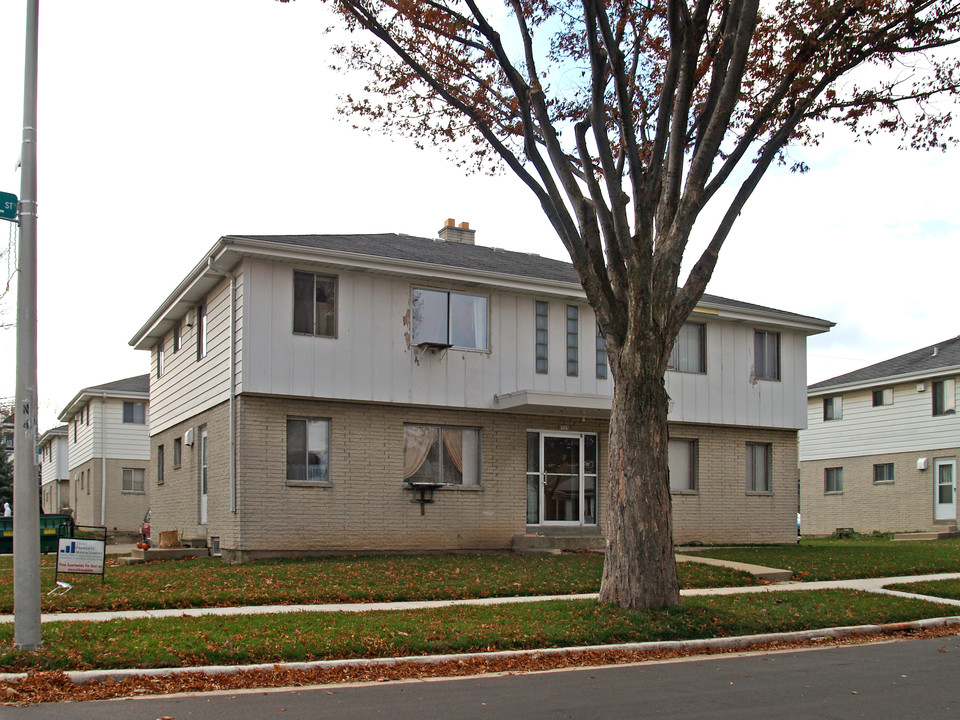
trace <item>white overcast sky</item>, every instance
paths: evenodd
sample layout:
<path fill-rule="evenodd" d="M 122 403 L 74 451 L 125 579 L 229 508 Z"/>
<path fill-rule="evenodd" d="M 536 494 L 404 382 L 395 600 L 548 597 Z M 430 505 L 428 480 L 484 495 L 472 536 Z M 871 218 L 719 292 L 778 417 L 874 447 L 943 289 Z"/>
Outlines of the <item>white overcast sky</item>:
<path fill-rule="evenodd" d="M 38 382 L 41 432 L 57 423 L 57 415 L 80 389 L 149 371 L 149 353 L 131 349 L 127 342 L 212 244 L 224 234 L 398 232 L 433 237 L 445 218 L 470 221 L 480 244 L 568 259 L 529 191 L 511 176 L 466 176 L 438 152 L 416 150 L 409 141 L 364 136 L 336 115 L 337 95 L 359 81 L 327 71 L 326 11 L 318 0 L 281 5 L 270 0 L 169 0 L 162 2 L 119 0 L 45 0 L 41 3 L 38 140 L 39 220 Z M 838 129 L 819 148 L 794 153 L 813 167 L 804 177 L 781 170 L 769 172 L 736 224 L 707 292 L 831 320 L 835 330 L 809 339 L 808 382 L 815 382 L 958 334 L 955 269 L 960 228 L 956 149 L 946 154 L 896 151 L 892 143 L 857 144 Z M 15 169 L 21 142 L 25 0 L 0 2 L 0 190 L 20 195 L 20 175 Z M 15 387 L 15 329 L 0 329 L 0 398 L 12 398 Z M 15 316 L 15 278 L 0 305 L 0 323 L 12 326 Z M 13 225 L 0 221 L 0 248 L 7 250 Z M 0 291 L 8 282 L 7 258 L 2 259 Z"/>

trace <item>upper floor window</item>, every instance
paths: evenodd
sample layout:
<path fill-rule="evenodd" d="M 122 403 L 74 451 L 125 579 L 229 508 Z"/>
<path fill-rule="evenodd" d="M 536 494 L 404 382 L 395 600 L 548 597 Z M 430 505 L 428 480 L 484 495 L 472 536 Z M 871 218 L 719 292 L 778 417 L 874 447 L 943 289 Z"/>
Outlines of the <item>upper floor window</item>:
<path fill-rule="evenodd" d="M 566 309 L 566 319 L 567 375 L 571 377 L 578 377 L 579 369 L 579 342 L 578 338 L 579 330 L 579 310 L 578 306 L 572 305 L 568 305 Z"/>
<path fill-rule="evenodd" d="M 746 447 L 746 492 L 771 492 L 772 454 L 772 448 L 770 444 L 747 442 Z"/>
<path fill-rule="evenodd" d="M 428 343 L 460 348 L 486 350 L 488 346 L 488 297 L 461 293 L 413 288 L 412 295 L 412 328 L 414 344 Z"/>
<path fill-rule="evenodd" d="M 197 350 L 197 361 L 203 359 L 207 354 L 207 307 L 204 302 L 196 307 Z"/>
<path fill-rule="evenodd" d="M 157 378 L 162 377 L 164 371 L 165 357 L 164 342 L 161 340 L 158 345 Z"/>
<path fill-rule="evenodd" d="M 77 436 L 77 431 L 79 420 L 75 416 L 73 424 L 73 443 L 76 444 L 78 435 Z"/>
<path fill-rule="evenodd" d="M 668 442 L 668 463 L 670 479 L 670 490 L 676 492 L 688 492 L 697 490 L 697 440 L 671 438 Z"/>
<path fill-rule="evenodd" d="M 172 350 L 175 354 L 181 347 L 181 327 L 179 319 L 173 329 L 173 337 Z"/>
<path fill-rule="evenodd" d="M 404 425 L 403 469 L 404 481 L 468 485 L 479 485 L 480 445 L 480 429 L 439 426 L 416 425 Z"/>
<path fill-rule="evenodd" d="M 293 333 L 336 338 L 336 307 L 337 277 L 308 272 L 294 271 L 294 280 Z"/>
<path fill-rule="evenodd" d="M 942 380 L 934 381 L 932 385 L 932 414 L 935 416 L 955 413 L 955 380 L 951 378 Z"/>
<path fill-rule="evenodd" d="M 180 468 L 182 460 L 182 438 L 178 436 L 179 437 L 174 438 L 173 445 L 173 468 Z"/>
<path fill-rule="evenodd" d="M 842 419 L 842 396 L 837 396 L 827 397 L 823 398 L 823 421 L 839 420 Z"/>
<path fill-rule="evenodd" d="M 872 393 L 872 404 L 874 407 L 892 405 L 894 401 L 894 391 L 892 387 L 891 388 L 887 388 L 875 390 Z"/>
<path fill-rule="evenodd" d="M 88 427 L 90 423 L 90 409 L 91 407 L 89 403 L 86 406 L 85 419 L 85 423 Z"/>
<path fill-rule="evenodd" d="M 606 379 L 608 374 L 608 361 L 606 347 L 599 325 L 597 325 L 596 336 L 596 375 L 597 379 Z"/>
<path fill-rule="evenodd" d="M 123 401 L 123 423 L 145 424 L 146 403 L 142 402 Z"/>
<path fill-rule="evenodd" d="M 683 372 L 706 373 L 705 350 L 705 325 L 701 323 L 684 323 L 676 339 L 668 361 L 668 369 Z"/>
<path fill-rule="evenodd" d="M 548 317 L 549 303 L 542 301 L 537 301 L 535 315 L 535 351 L 536 373 L 544 374 L 548 372 Z"/>
<path fill-rule="evenodd" d="M 756 379 L 775 380 L 780 380 L 780 333 L 756 330 L 754 338 L 754 375 Z"/>

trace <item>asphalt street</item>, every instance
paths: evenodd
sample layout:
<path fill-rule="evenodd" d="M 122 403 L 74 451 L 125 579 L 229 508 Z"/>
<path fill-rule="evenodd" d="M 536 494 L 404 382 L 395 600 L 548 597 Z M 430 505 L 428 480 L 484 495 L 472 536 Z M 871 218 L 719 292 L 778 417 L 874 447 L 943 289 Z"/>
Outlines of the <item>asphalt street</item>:
<path fill-rule="evenodd" d="M 445 718 L 488 720 L 509 718 L 530 719 L 622 720 L 628 718 L 737 719 L 754 718 L 801 719 L 957 719 L 960 715 L 960 637 L 939 638 L 787 652 L 712 656 L 668 662 L 523 674 L 342 686 L 171 696 L 0 708 L 3 720 L 54 718 L 58 720 L 155 720 L 159 718 L 217 720 L 252 718 L 357 720 L 382 717 L 394 720 Z"/>

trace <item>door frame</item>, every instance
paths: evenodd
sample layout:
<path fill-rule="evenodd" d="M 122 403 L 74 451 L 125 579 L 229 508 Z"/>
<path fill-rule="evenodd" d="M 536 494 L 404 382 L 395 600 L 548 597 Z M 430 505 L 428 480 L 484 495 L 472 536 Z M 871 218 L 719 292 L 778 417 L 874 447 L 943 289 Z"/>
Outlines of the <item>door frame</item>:
<path fill-rule="evenodd" d="M 199 525 L 206 525 L 208 518 L 208 501 L 209 479 L 208 454 L 208 429 L 205 427 L 199 430 L 198 446 L 199 445 L 198 459 L 199 471 L 198 483 L 199 499 Z"/>
<path fill-rule="evenodd" d="M 933 477 L 934 521 L 955 521 L 957 517 L 957 463 L 956 458 L 934 458 L 933 465 L 934 472 Z M 941 466 L 950 466 L 952 475 L 951 490 L 953 503 L 940 503 L 940 470 Z"/>
<path fill-rule="evenodd" d="M 596 464 L 598 472 L 588 475 L 594 478 L 594 502 L 599 492 L 599 433 L 561 430 L 531 429 L 526 433 L 535 433 L 539 436 L 538 451 L 538 463 L 539 471 L 535 473 L 538 479 L 538 515 L 537 522 L 529 524 L 545 527 L 599 527 L 599 517 L 595 518 L 593 522 L 585 522 L 586 504 L 586 478 L 585 467 L 586 437 L 595 438 L 594 446 L 597 453 Z M 574 438 L 579 440 L 578 479 L 579 506 L 578 517 L 574 520 L 544 520 L 546 502 L 545 490 L 547 473 L 544 462 L 544 445 L 547 438 Z M 534 473 L 527 471 L 526 476 L 531 477 Z"/>

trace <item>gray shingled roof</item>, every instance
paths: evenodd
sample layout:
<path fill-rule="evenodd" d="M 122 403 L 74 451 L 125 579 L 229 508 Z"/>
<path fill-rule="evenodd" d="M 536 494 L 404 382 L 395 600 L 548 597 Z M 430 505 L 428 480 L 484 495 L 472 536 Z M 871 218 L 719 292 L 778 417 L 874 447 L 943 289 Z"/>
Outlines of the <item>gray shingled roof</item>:
<path fill-rule="evenodd" d="M 406 261 L 424 263 L 552 281 L 567 282 L 580 286 L 580 280 L 572 264 L 538 255 L 489 247 L 393 233 L 376 234 L 286 235 L 251 236 L 247 235 L 230 235 L 226 237 L 349 253 Z M 701 302 L 741 310 L 774 313 L 800 320 L 827 323 L 821 319 L 740 301 L 705 294 Z"/>
<path fill-rule="evenodd" d="M 112 392 L 122 393 L 126 392 L 135 393 L 149 393 L 149 374 L 144 374 L 95 386 L 84 389 L 87 391 Z"/>
<path fill-rule="evenodd" d="M 933 374 L 942 369 L 960 366 L 960 336 L 958 336 L 851 372 L 810 385 L 808 389 L 814 391 L 841 385 L 867 383 L 893 377 L 918 373 L 928 373 Z"/>

